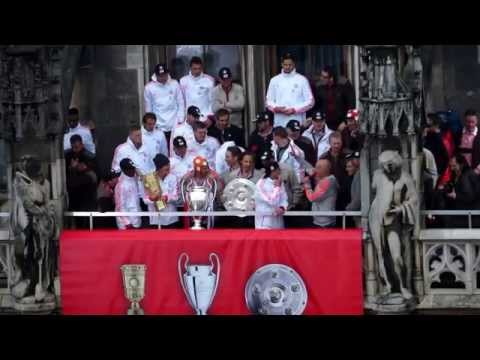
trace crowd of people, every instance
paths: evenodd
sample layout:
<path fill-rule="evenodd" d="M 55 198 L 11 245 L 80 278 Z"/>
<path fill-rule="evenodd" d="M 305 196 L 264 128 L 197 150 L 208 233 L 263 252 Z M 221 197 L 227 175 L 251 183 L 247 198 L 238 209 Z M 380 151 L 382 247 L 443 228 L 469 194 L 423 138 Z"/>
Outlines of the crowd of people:
<path fill-rule="evenodd" d="M 126 141 L 115 148 L 110 173 L 99 180 L 95 157 L 94 135 L 87 126 L 81 124 L 78 110 L 72 107 L 68 114 L 69 129 L 64 138 L 69 209 L 73 211 L 113 211 L 122 212 L 190 210 L 184 195 L 188 186 L 205 186 L 211 190 L 209 210 L 223 210 L 222 194 L 226 186 L 235 179 L 247 179 L 255 184 L 255 204 L 258 215 L 254 218 L 215 219 L 209 216 L 206 220 L 208 227 L 253 227 L 260 229 L 291 227 L 333 227 L 341 224 L 335 216 L 282 217 L 286 210 L 323 211 L 360 210 L 360 153 L 363 143 L 363 136 L 360 132 L 353 88 L 349 82 L 339 84 L 333 69 L 327 66 L 321 71 L 321 86 L 313 89 L 306 77 L 296 72 L 294 56 L 287 54 L 281 58 L 282 72 L 271 79 L 266 94 L 266 109 L 255 116 L 256 129 L 247 138 L 244 133 L 243 111 L 245 106 L 245 96 L 242 86 L 232 82 L 232 72 L 227 68 L 220 69 L 217 80 L 203 72 L 202 59 L 195 57 L 190 60 L 190 72 L 178 81 L 172 78 L 166 64 L 158 64 L 144 91 L 145 112 L 140 125 L 131 125 Z M 189 225 L 190 218 L 155 216 L 148 217 L 120 216 L 115 219 L 101 218 L 101 226 L 116 226 L 121 230 L 147 227 L 178 228 Z M 154 194 L 144 185 L 147 174 L 154 174 L 162 190 Z M 76 226 L 86 226 L 85 222 L 79 221 Z"/>
<path fill-rule="evenodd" d="M 464 114 L 463 123 L 457 113 L 452 111 L 432 113 L 428 114 L 428 120 L 423 135 L 423 143 L 425 156 L 424 177 L 424 188 L 425 208 L 431 210 L 480 210 L 480 138 L 478 134 L 478 113 L 473 109 L 468 109 Z M 428 225 L 435 227 L 468 227 L 468 218 L 464 216 L 428 216 Z M 480 226 L 480 220 L 478 216 L 472 216 L 472 225 L 476 227 Z"/>

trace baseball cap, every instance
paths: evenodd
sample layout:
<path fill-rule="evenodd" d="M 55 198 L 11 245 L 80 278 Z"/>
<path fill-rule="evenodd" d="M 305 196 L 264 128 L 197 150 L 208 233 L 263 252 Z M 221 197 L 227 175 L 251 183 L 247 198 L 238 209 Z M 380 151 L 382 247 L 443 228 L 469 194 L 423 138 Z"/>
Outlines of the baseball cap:
<path fill-rule="evenodd" d="M 273 153 L 271 150 L 266 150 L 261 154 L 260 158 L 262 161 L 266 161 L 267 160 L 272 159 L 274 158 Z"/>
<path fill-rule="evenodd" d="M 357 109 L 351 109 L 347 111 L 346 119 L 349 119 L 358 120 L 359 113 Z"/>
<path fill-rule="evenodd" d="M 168 73 L 169 72 L 166 66 L 166 64 L 157 64 L 154 69 L 154 72 L 156 76 L 160 75 L 164 73 Z"/>
<path fill-rule="evenodd" d="M 325 116 L 325 114 L 320 111 L 315 111 L 312 116 L 312 120 L 315 121 L 324 120 Z"/>
<path fill-rule="evenodd" d="M 232 78 L 232 74 L 230 69 L 228 67 L 224 67 L 219 70 L 219 77 L 222 79 L 228 79 Z"/>
<path fill-rule="evenodd" d="M 130 170 L 135 169 L 135 166 L 132 160 L 128 158 L 125 158 L 120 161 L 120 167 L 123 172 Z"/>
<path fill-rule="evenodd" d="M 177 148 L 182 147 L 186 147 L 187 145 L 185 138 L 181 136 L 178 136 L 173 139 L 173 146 Z"/>
<path fill-rule="evenodd" d="M 191 105 L 187 110 L 187 114 L 196 117 L 201 117 L 201 113 L 199 108 L 197 106 Z"/>
<path fill-rule="evenodd" d="M 268 120 L 273 121 L 273 117 L 271 112 L 269 111 L 262 111 L 264 112 L 257 113 L 254 122 L 259 122 L 266 121 Z"/>
<path fill-rule="evenodd" d="M 357 152 L 352 152 L 346 155 L 345 158 L 346 160 L 351 159 L 359 159 L 360 157 L 360 152 L 356 151 Z"/>
<path fill-rule="evenodd" d="M 300 131 L 301 129 L 300 122 L 298 120 L 292 119 L 287 123 L 286 128 L 287 128 L 293 131 Z"/>

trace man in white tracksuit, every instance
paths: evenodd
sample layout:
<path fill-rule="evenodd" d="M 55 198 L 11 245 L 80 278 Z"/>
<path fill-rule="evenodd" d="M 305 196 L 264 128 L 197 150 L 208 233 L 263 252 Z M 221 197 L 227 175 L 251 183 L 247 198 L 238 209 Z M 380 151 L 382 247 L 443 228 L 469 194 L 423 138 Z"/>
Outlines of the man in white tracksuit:
<path fill-rule="evenodd" d="M 153 143 L 155 148 L 155 154 L 160 153 L 168 157 L 168 145 L 165 133 L 155 127 L 157 122 L 156 115 L 148 111 L 143 117 L 142 121 L 143 125 L 142 130 L 142 139 L 146 139 Z"/>
<path fill-rule="evenodd" d="M 170 172 L 176 177 L 178 182 L 190 171 L 193 169 L 193 159 L 187 155 L 187 145 L 186 141 L 182 136 L 178 136 L 173 139 L 173 150 L 172 154 L 170 158 Z"/>
<path fill-rule="evenodd" d="M 156 128 L 164 132 L 168 142 L 171 133 L 177 124 L 183 123 L 185 119 L 185 104 L 184 97 L 179 84 L 177 80 L 171 78 L 165 64 L 156 65 L 150 82 L 145 86 L 144 93 L 145 112 L 155 113 L 157 121 Z"/>
<path fill-rule="evenodd" d="M 141 127 L 137 125 L 133 125 L 130 129 L 129 136 L 126 142 L 118 146 L 115 150 L 112 162 L 112 170 L 119 172 L 120 170 L 120 163 L 122 159 L 129 158 L 133 163 L 137 171 L 140 175 L 145 175 L 155 171 L 155 166 L 152 159 L 156 156 L 154 144 L 148 139 L 142 139 Z M 143 183 L 138 176 L 139 196 L 143 198 L 144 192 Z"/>
<path fill-rule="evenodd" d="M 302 75 L 297 73 L 295 69 L 295 62 L 292 55 L 287 54 L 282 57 L 282 72 L 272 78 L 269 84 L 266 97 L 266 104 L 268 109 L 274 113 L 274 126 L 280 126 L 285 127 L 288 121 L 293 119 L 297 120 L 303 125 L 306 118 L 306 112 L 314 106 L 315 101 L 308 80 Z"/>
<path fill-rule="evenodd" d="M 85 149 L 94 154 L 96 153 L 96 149 L 92 134 L 90 129 L 81 125 L 79 121 L 79 114 L 78 109 L 74 108 L 69 109 L 67 119 L 69 127 L 68 132 L 64 134 L 63 143 L 64 151 L 71 149 L 70 138 L 74 135 L 80 135 L 82 139 Z"/>
<path fill-rule="evenodd" d="M 153 212 L 174 212 L 177 210 L 176 205 L 179 198 L 178 193 L 177 179 L 170 171 L 170 163 L 168 157 L 162 154 L 157 154 L 154 160 L 156 171 L 155 176 L 157 177 L 161 190 L 161 196 L 157 194 L 156 196 L 151 195 L 145 193 L 143 200 L 148 207 L 148 211 Z M 157 216 L 151 216 L 149 220 L 150 225 L 157 226 L 159 223 L 162 227 L 169 228 L 175 228 L 179 220 L 178 216 L 161 216 L 160 218 Z M 159 210 L 154 203 L 159 200 L 163 201 L 165 208 Z"/>
<path fill-rule="evenodd" d="M 323 155 L 327 153 L 330 149 L 330 145 L 329 141 L 330 135 L 334 132 L 326 126 L 325 117 L 320 111 L 316 111 L 313 115 L 312 120 L 312 124 L 309 128 L 304 131 L 302 135 L 312 141 L 314 148 L 316 152 L 317 160 Z"/>
<path fill-rule="evenodd" d="M 259 215 L 255 216 L 255 229 L 280 229 L 284 228 L 284 223 L 283 214 L 286 210 L 288 206 L 288 197 L 283 183 L 281 179 L 281 171 L 278 162 L 268 162 L 265 168 L 265 176 L 256 182 L 255 199 L 255 211 L 261 213 L 268 213 L 272 215 Z"/>
<path fill-rule="evenodd" d="M 210 127 L 211 123 L 207 116 L 213 115 L 211 93 L 215 85 L 215 81 L 213 77 L 204 73 L 203 72 L 203 65 L 202 60 L 198 57 L 193 57 L 190 62 L 190 73 L 180 79 L 180 86 L 185 98 L 186 108 L 187 108 L 193 105 L 197 106 L 200 110 L 201 116 L 200 121 L 204 122 L 208 120 Z"/>
<path fill-rule="evenodd" d="M 201 122 L 196 122 L 194 125 L 194 138 L 192 143 L 188 143 L 188 147 L 187 154 L 192 158 L 199 156 L 204 157 L 207 161 L 211 169 L 216 169 L 216 155 L 217 151 L 220 147 L 219 142 L 214 138 L 207 135 L 207 129 L 205 124 Z"/>
<path fill-rule="evenodd" d="M 187 144 L 187 146 L 193 142 L 194 138 L 193 130 L 193 126 L 195 122 L 199 121 L 201 115 L 198 107 L 194 106 L 190 106 L 187 111 L 187 116 L 186 121 L 182 124 L 177 126 L 172 133 L 170 143 L 170 154 L 174 153 L 173 152 L 173 139 L 180 136 L 183 137 Z"/>
<path fill-rule="evenodd" d="M 141 212 L 140 204 L 138 184 L 136 173 L 136 169 L 133 162 L 129 158 L 125 158 L 118 162 L 122 172 L 120 176 L 114 191 L 115 205 L 115 212 Z M 121 230 L 132 229 L 141 227 L 141 218 L 134 216 L 116 216 L 117 227 Z"/>
<path fill-rule="evenodd" d="M 304 153 L 288 136 L 286 129 L 282 127 L 276 127 L 273 132 L 273 139 L 271 148 L 274 156 L 274 160 L 281 164 L 287 164 L 294 171 L 296 176 L 299 183 L 302 181 L 304 174 L 305 169 L 304 162 L 305 157 Z"/>

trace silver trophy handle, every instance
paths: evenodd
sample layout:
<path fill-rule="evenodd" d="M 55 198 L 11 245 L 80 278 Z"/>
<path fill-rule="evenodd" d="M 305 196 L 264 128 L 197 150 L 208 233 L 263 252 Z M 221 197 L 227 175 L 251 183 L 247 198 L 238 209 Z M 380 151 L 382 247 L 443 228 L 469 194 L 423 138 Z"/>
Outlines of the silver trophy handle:
<path fill-rule="evenodd" d="M 214 266 L 212 259 L 213 257 L 216 261 L 217 267 L 216 280 L 215 285 L 210 303 L 209 302 L 209 307 L 210 307 L 216 294 L 220 277 L 220 263 L 218 255 L 215 253 L 210 253 L 209 258 L 211 265 L 211 271 L 213 270 Z"/>
<path fill-rule="evenodd" d="M 182 271 L 182 259 L 185 258 L 186 258 L 185 263 L 185 270 L 187 270 L 187 265 L 189 261 L 189 257 L 186 253 L 182 253 L 179 258 L 178 261 L 178 271 L 180 283 L 189 304 L 194 308 L 196 307 L 190 302 L 190 299 L 186 288 L 184 282 Z"/>

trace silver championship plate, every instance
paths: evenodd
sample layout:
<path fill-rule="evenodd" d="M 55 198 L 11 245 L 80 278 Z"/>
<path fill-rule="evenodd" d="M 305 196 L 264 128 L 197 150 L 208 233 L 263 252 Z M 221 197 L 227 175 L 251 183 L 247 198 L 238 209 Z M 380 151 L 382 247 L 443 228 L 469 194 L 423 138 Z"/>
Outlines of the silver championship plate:
<path fill-rule="evenodd" d="M 254 197 L 256 186 L 253 182 L 247 179 L 237 178 L 228 183 L 224 190 L 222 197 L 222 201 L 226 210 L 231 211 L 253 211 L 255 208 L 255 199 Z"/>
<path fill-rule="evenodd" d="M 189 258 L 186 253 L 182 253 L 178 260 L 178 270 L 180 282 L 188 302 L 195 311 L 197 315 L 206 315 L 207 311 L 210 307 L 216 294 L 220 276 L 220 264 L 219 257 L 214 253 L 209 254 L 210 265 L 189 265 Z M 182 263 L 185 258 L 184 268 L 186 272 L 182 273 Z M 216 265 L 216 273 L 213 272 L 214 267 L 214 263 L 213 259 L 215 259 Z"/>
<path fill-rule="evenodd" d="M 301 315 L 306 307 L 307 301 L 307 292 L 305 284 L 297 272 L 288 266 L 280 264 L 272 264 L 261 267 L 253 274 L 248 281 L 245 290 L 246 303 L 251 312 L 255 314 L 268 315 Z"/>
<path fill-rule="evenodd" d="M 122 265 L 121 268 L 123 282 L 125 294 L 126 298 L 131 302 L 130 308 L 128 310 L 127 315 L 144 315 L 144 312 L 139 303 L 144 297 L 145 291 L 145 287 L 146 265 L 129 264 L 131 265 Z"/>

